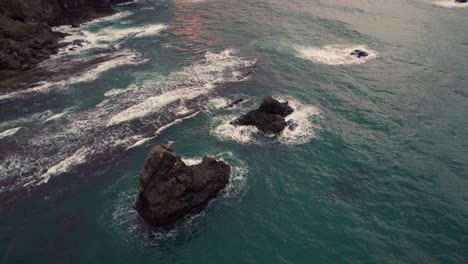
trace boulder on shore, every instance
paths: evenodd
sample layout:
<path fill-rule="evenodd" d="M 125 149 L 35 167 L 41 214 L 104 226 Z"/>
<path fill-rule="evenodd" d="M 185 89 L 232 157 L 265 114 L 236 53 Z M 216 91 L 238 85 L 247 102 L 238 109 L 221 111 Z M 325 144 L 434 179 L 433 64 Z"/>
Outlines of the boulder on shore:
<path fill-rule="evenodd" d="M 182 161 L 181 157 L 176 155 L 170 147 L 166 145 L 156 145 L 147 158 L 143 169 L 140 173 L 138 191 L 139 193 L 135 208 L 141 217 L 152 227 L 158 229 L 167 229 L 173 227 L 185 219 L 190 215 L 196 214 L 203 210 L 210 200 L 214 198 L 225 188 L 229 181 L 231 169 L 227 164 L 209 157 L 205 157 L 201 163 L 192 166 L 188 166 Z"/>
<path fill-rule="evenodd" d="M 288 102 L 282 103 L 270 96 L 267 96 L 263 101 L 259 108 L 248 113 L 242 116 L 231 122 L 232 125 L 243 126 L 254 126 L 261 131 L 267 134 L 278 134 L 283 131 L 286 126 L 289 126 L 284 118 L 294 112 L 294 109 L 289 106 Z"/>

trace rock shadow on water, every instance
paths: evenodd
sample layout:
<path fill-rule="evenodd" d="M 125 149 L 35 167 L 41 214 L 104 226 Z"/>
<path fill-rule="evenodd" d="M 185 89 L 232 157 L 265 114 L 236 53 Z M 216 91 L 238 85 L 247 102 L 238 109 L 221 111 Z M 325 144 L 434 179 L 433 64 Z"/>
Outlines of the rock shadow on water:
<path fill-rule="evenodd" d="M 368 185 L 370 180 L 368 172 L 364 169 L 353 169 L 349 170 L 340 176 L 333 182 L 331 186 L 332 190 L 332 195 L 346 202 L 350 203 L 364 196 L 368 189 Z"/>

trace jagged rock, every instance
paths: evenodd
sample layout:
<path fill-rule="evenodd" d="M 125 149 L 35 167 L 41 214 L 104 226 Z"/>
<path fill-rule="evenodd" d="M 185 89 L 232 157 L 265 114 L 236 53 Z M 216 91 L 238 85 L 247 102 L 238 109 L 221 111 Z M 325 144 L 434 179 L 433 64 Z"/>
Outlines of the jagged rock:
<path fill-rule="evenodd" d="M 232 102 L 223 108 L 227 109 L 231 108 L 245 101 L 245 99 L 241 98 L 238 99 Z"/>
<path fill-rule="evenodd" d="M 218 161 L 209 157 L 205 157 L 201 163 L 193 166 L 187 166 L 180 157 L 176 155 L 170 147 L 166 145 L 156 145 L 147 158 L 143 169 L 140 173 L 138 191 L 139 193 L 135 208 L 141 217 L 151 226 L 158 229 L 166 229 L 174 226 L 184 220 L 187 216 L 198 213 L 207 205 L 209 201 L 217 196 L 228 183 L 230 175 L 230 167 L 222 161 Z"/>
<path fill-rule="evenodd" d="M 261 131 L 268 134 L 277 134 L 283 131 L 287 124 L 285 117 L 289 115 L 294 111 L 288 104 L 288 102 L 282 103 L 269 96 L 265 98 L 259 108 L 248 113 L 231 122 L 232 125 L 245 126 L 255 126 Z"/>
<path fill-rule="evenodd" d="M 357 49 L 355 50 L 349 54 L 356 57 L 358 58 L 365 57 L 369 56 L 368 55 L 368 53 L 364 51 Z"/>

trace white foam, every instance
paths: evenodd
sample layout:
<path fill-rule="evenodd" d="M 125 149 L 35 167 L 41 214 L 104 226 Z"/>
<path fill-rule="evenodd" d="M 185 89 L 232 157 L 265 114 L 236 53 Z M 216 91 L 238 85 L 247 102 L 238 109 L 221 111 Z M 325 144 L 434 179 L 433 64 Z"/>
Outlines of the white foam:
<path fill-rule="evenodd" d="M 434 4 L 442 7 L 449 8 L 466 8 L 468 7 L 468 3 L 457 3 L 453 0 L 441 0 L 443 1 L 438 1 L 434 2 Z"/>
<path fill-rule="evenodd" d="M 19 127 L 15 128 L 12 128 L 4 131 L 0 133 L 0 139 L 10 136 L 14 135 L 17 131 L 18 131 L 23 127 Z"/>
<path fill-rule="evenodd" d="M 174 102 L 180 100 L 189 100 L 208 93 L 215 88 L 218 82 L 240 81 L 237 74 L 235 76 L 231 70 L 229 75 L 225 71 L 234 68 L 245 67 L 253 65 L 255 61 L 242 60 L 234 56 L 232 50 L 226 50 L 217 54 L 208 52 L 205 57 L 205 63 L 185 68 L 183 71 L 171 75 L 172 80 L 167 80 L 164 82 L 157 81 L 164 86 L 158 88 L 162 91 L 168 91 L 149 98 L 146 96 L 142 102 L 124 110 L 111 118 L 108 124 L 110 126 L 118 124 L 149 115 Z M 173 91 L 174 79 L 179 86 L 189 86 L 186 88 L 181 88 Z M 155 84 L 150 81 L 144 85 L 151 86 Z"/>
<path fill-rule="evenodd" d="M 234 141 L 240 143 L 248 143 L 255 142 L 254 135 L 259 132 L 257 128 L 253 126 L 235 126 L 230 124 L 231 121 L 235 120 L 236 116 L 232 115 L 228 115 L 226 116 L 219 116 L 214 118 L 212 124 L 212 128 L 210 132 L 215 136 L 221 140 L 229 140 Z"/>
<path fill-rule="evenodd" d="M 112 89 L 108 91 L 103 95 L 106 97 L 114 97 L 126 92 L 132 91 L 133 90 L 137 90 L 138 88 L 137 86 L 132 84 L 128 88 L 124 89 Z"/>
<path fill-rule="evenodd" d="M 221 109 L 225 107 L 229 104 L 228 100 L 226 98 L 218 97 L 217 98 L 213 98 L 208 102 L 207 107 L 209 110 L 213 108 L 216 109 Z"/>
<path fill-rule="evenodd" d="M 282 144 L 293 145 L 302 144 L 306 143 L 315 137 L 315 131 L 318 127 L 314 123 L 314 118 L 320 115 L 320 112 L 318 108 L 312 105 L 307 105 L 291 97 L 275 97 L 281 101 L 288 101 L 290 106 L 294 109 L 293 113 L 285 118 L 287 120 L 294 120 L 298 125 L 294 130 L 290 130 L 287 126 L 277 137 Z M 227 140 L 245 144 L 248 143 L 261 143 L 260 137 L 271 137 L 267 135 L 261 135 L 257 128 L 253 126 L 235 126 L 230 124 L 230 122 L 236 119 L 238 115 L 228 115 L 215 117 L 212 122 L 212 127 L 210 133 L 221 140 Z"/>
<path fill-rule="evenodd" d="M 370 49 L 364 45 L 328 45 L 320 47 L 306 46 L 299 46 L 295 47 L 298 57 L 304 59 L 319 63 L 331 65 L 340 65 L 361 64 L 369 61 L 375 59 L 378 55 L 378 53 Z M 367 52 L 369 56 L 358 58 L 350 54 L 356 49 L 363 50 Z"/>
<path fill-rule="evenodd" d="M 95 105 L 82 110 L 66 113 L 67 122 L 60 122 L 64 115 L 48 110 L 46 115 L 40 118 L 41 125 L 28 124 L 28 130 L 18 134 L 19 139 L 17 147 L 0 160 L 0 177 L 17 177 L 18 181 L 8 189 L 15 189 L 28 184 L 39 184 L 47 182 L 51 177 L 71 171 L 79 164 L 86 163 L 88 159 L 99 160 L 100 155 L 110 155 L 132 147 L 142 145 L 153 138 L 149 133 L 156 130 L 155 135 L 185 119 L 193 117 L 203 109 L 204 99 L 197 103 L 187 103 L 182 99 L 210 93 L 220 83 L 242 81 L 233 73 L 240 68 L 252 65 L 256 61 L 243 59 L 234 55 L 232 51 L 228 50 L 218 53 L 207 53 L 205 59 L 163 77 L 153 73 L 157 78 L 152 78 L 135 87 L 131 85 L 126 89 L 116 93 Z M 156 107 L 160 110 L 149 116 L 146 111 L 154 112 L 143 107 L 149 98 L 160 98 L 169 94 L 175 95 L 168 101 L 178 101 L 162 109 L 160 104 Z M 135 110 L 142 110 L 143 114 L 137 111 L 133 112 L 146 118 L 140 118 L 141 123 L 132 123 L 128 122 L 108 127 L 109 121 L 121 113 L 130 113 Z M 10 121 L 4 128 L 24 126 L 23 124 L 12 125 Z M 42 121 L 49 120 L 57 120 L 61 125 Z M 70 149 L 78 150 L 74 155 L 70 155 Z"/>
<path fill-rule="evenodd" d="M 130 149 L 133 148 L 138 147 L 155 138 L 156 137 L 150 137 L 146 138 L 143 138 L 139 140 L 129 147 L 126 149 Z"/>
<path fill-rule="evenodd" d="M 54 120 L 60 119 L 64 116 L 70 112 L 70 110 L 64 110 L 63 112 L 56 114 L 53 115 L 47 118 L 45 121 L 46 122 Z"/>
<path fill-rule="evenodd" d="M 457 3 L 453 0 L 439 0 L 432 3 L 435 4 L 435 5 L 447 8 L 464 8 L 468 7 L 468 3 Z"/>
<path fill-rule="evenodd" d="M 165 106 L 171 103 L 180 99 L 181 95 L 178 91 L 173 91 L 171 92 L 165 93 L 161 95 L 155 96 L 148 99 L 139 104 L 133 106 L 127 109 L 112 117 L 109 122 L 108 126 L 116 125 L 117 124 L 128 121 L 148 115 L 156 112 Z M 196 93 L 194 96 L 198 95 L 200 93 Z"/>
<path fill-rule="evenodd" d="M 132 0 L 134 1 L 122 2 L 124 3 L 113 4 L 116 6 L 124 6 L 134 4 L 139 2 L 139 0 Z"/>
<path fill-rule="evenodd" d="M 133 53 L 125 49 L 124 51 L 117 53 L 114 58 L 92 66 L 84 71 L 80 71 L 74 75 L 66 79 L 58 81 L 47 81 L 39 82 L 37 86 L 29 89 L 19 91 L 6 94 L 0 96 L 0 100 L 13 98 L 27 94 L 32 93 L 44 93 L 56 88 L 65 87 L 79 83 L 92 81 L 98 78 L 102 74 L 107 71 L 111 69 L 125 65 L 134 65 L 143 63 L 147 60 L 140 59 L 140 55 L 136 53 Z M 91 57 L 86 59 L 87 60 L 97 59 L 95 57 Z"/>
<path fill-rule="evenodd" d="M 39 177 L 39 181 L 37 184 L 47 183 L 51 177 L 55 176 L 56 175 L 61 174 L 67 171 L 74 166 L 84 163 L 86 160 L 86 156 L 89 154 L 90 150 L 89 148 L 82 148 L 77 151 L 71 156 L 61 161 L 57 164 L 49 168 L 46 173 L 42 175 Z"/>
<path fill-rule="evenodd" d="M 299 125 L 293 130 L 286 128 L 281 133 L 279 138 L 281 142 L 285 144 L 292 145 L 302 144 L 306 143 L 316 136 L 315 132 L 318 126 L 312 121 L 320 115 L 320 110 L 313 105 L 305 104 L 291 97 L 283 97 L 279 96 L 278 99 L 284 101 L 288 101 L 290 106 L 294 109 L 294 112 L 285 118 L 287 120 L 292 120 Z"/>
<path fill-rule="evenodd" d="M 163 126 L 156 131 L 154 135 L 156 136 L 160 134 L 163 131 L 169 128 L 170 127 L 180 123 L 184 120 L 189 119 L 196 116 L 200 112 L 196 112 L 191 115 L 187 116 L 183 118 L 176 119 L 175 121 L 164 126 Z"/>

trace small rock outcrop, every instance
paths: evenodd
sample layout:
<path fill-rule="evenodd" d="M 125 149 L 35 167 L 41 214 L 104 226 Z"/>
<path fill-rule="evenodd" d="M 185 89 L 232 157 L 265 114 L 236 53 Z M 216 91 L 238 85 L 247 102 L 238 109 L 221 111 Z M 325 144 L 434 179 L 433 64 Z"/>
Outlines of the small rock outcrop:
<path fill-rule="evenodd" d="M 248 113 L 231 122 L 232 125 L 243 126 L 254 126 L 261 131 L 267 134 L 278 134 L 283 131 L 286 126 L 288 126 L 285 117 L 289 115 L 295 111 L 288 105 L 288 102 L 282 103 L 270 96 L 265 98 L 259 108 Z"/>
<path fill-rule="evenodd" d="M 235 99 L 237 100 L 233 101 L 223 108 L 226 109 L 233 108 L 233 107 L 242 103 L 246 100 L 242 98 L 238 98 L 240 99 Z"/>
<path fill-rule="evenodd" d="M 349 54 L 356 57 L 358 58 L 365 57 L 367 57 L 369 54 L 367 52 L 357 49 L 355 50 Z"/>
<path fill-rule="evenodd" d="M 169 146 L 165 145 L 156 145 L 147 158 L 143 169 L 140 173 L 138 191 L 139 193 L 135 208 L 141 217 L 152 227 L 158 229 L 167 229 L 172 227 L 184 220 L 187 216 L 195 214 L 203 210 L 210 200 L 214 198 L 225 188 L 228 183 L 231 170 L 229 166 L 223 162 L 206 156 L 201 163 L 192 166 L 188 166 L 182 161 L 181 157 L 177 156 Z"/>

